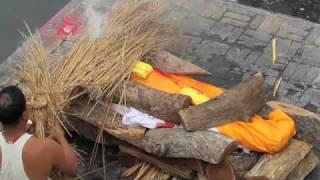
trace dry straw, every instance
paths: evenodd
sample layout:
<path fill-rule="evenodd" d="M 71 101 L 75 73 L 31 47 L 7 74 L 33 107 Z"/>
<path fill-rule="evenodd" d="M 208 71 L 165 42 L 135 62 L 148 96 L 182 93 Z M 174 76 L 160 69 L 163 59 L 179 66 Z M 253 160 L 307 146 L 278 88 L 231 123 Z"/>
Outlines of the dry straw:
<path fill-rule="evenodd" d="M 172 178 L 172 176 L 166 173 L 154 166 L 145 162 L 140 162 L 138 163 L 137 163 L 133 166 L 132 167 L 127 169 L 123 174 L 124 176 L 129 177 L 133 177 L 134 180 L 151 180 L 149 179 L 156 180 L 167 180 Z"/>

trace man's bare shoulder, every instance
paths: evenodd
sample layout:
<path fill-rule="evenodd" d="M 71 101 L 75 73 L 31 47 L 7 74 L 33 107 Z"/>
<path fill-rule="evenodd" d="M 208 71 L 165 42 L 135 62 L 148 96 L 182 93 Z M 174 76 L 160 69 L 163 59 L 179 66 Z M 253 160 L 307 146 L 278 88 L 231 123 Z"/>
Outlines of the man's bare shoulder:
<path fill-rule="evenodd" d="M 38 152 L 41 151 L 43 151 L 47 153 L 54 152 L 55 149 L 59 148 L 59 146 L 57 142 L 52 139 L 48 138 L 42 138 L 32 137 L 28 143 L 26 145 L 28 149 L 31 148 L 35 150 L 36 148 Z"/>

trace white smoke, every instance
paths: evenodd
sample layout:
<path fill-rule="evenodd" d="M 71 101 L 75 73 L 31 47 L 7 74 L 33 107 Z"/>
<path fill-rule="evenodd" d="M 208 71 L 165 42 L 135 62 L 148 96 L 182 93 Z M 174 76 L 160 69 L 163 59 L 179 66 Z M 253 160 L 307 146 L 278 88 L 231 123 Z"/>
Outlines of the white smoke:
<path fill-rule="evenodd" d="M 108 8 L 109 9 L 111 8 L 109 3 L 106 2 L 111 0 L 88 0 L 84 2 L 85 12 L 86 17 L 87 19 L 88 31 L 92 37 L 93 39 L 98 38 L 103 34 L 104 24 L 107 20 L 106 17 L 107 19 L 108 14 L 106 13 Z"/>

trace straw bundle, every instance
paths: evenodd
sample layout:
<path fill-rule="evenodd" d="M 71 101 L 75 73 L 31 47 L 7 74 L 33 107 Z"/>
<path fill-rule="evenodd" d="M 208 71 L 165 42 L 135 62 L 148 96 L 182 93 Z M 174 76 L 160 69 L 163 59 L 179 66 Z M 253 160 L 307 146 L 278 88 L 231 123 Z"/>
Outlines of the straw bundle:
<path fill-rule="evenodd" d="M 157 20 L 164 11 L 163 7 L 158 1 L 145 1 L 134 0 L 130 1 L 125 1 L 121 8 L 115 9 L 109 18 L 105 28 L 105 35 L 100 38 L 92 40 L 88 34 L 84 34 L 77 44 L 73 47 L 67 55 L 60 60 L 56 60 L 53 66 L 49 64 L 48 55 L 38 35 L 31 36 L 30 48 L 27 53 L 22 53 L 26 63 L 21 67 L 20 74 L 22 80 L 22 86 L 33 109 L 32 118 L 36 121 L 37 129 L 36 133 L 39 137 L 43 137 L 47 136 L 50 129 L 54 124 L 58 122 L 62 124 L 64 120 L 63 115 L 64 109 L 68 107 L 70 100 L 78 96 L 79 91 L 73 95 L 73 90 L 78 87 L 86 89 L 96 100 L 105 97 L 108 101 L 112 101 L 114 95 L 120 95 L 124 92 L 125 82 L 129 79 L 132 67 L 139 60 L 146 60 L 149 54 L 155 51 L 162 50 L 169 45 L 173 30 L 167 26 L 157 23 Z"/>
<path fill-rule="evenodd" d="M 156 167 L 149 164 L 145 162 L 139 162 L 127 170 L 122 174 L 127 177 L 131 176 L 134 177 L 134 180 L 151 180 L 149 179 L 156 180 L 167 180 L 172 178 L 172 176 L 164 172 Z"/>

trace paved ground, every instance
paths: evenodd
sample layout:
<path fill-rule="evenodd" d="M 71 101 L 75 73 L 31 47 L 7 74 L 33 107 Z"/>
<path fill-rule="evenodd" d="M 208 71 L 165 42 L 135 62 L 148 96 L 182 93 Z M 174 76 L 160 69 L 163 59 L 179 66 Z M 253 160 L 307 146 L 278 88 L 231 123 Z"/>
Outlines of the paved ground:
<path fill-rule="evenodd" d="M 170 9 L 164 21 L 175 25 L 179 31 L 183 34 L 184 38 L 178 41 L 176 46 L 171 49 L 176 54 L 195 63 L 212 72 L 213 77 L 204 79 L 225 88 L 229 88 L 243 80 L 258 72 L 262 72 L 266 78 L 266 86 L 271 89 L 276 80 L 282 77 L 283 81 L 280 87 L 278 96 L 275 99 L 296 104 L 318 113 L 320 112 L 320 26 L 307 21 L 278 14 L 272 14 L 262 10 L 246 7 L 241 5 L 219 0 L 175 0 L 171 2 Z M 271 64 L 271 40 L 276 37 L 278 44 L 277 48 L 278 56 L 275 66 Z M 309 179 L 320 179 L 320 173 L 317 169 Z M 0 74 L 6 75 L 0 68 Z M 108 0 L 111 7 L 112 1 Z M 106 8 L 107 12 L 111 8 Z"/>

